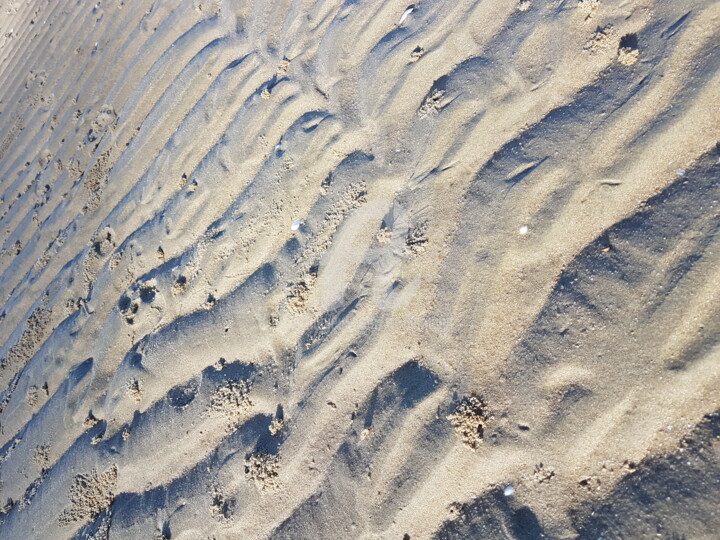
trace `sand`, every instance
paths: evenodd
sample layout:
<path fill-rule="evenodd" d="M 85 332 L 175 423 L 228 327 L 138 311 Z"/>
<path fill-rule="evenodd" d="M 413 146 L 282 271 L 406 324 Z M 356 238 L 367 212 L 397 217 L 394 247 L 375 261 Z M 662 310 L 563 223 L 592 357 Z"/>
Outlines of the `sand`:
<path fill-rule="evenodd" d="M 713 0 L 447 0 L 396 1 L 2 0 L 0 15 L 0 537 L 11 539 L 141 539 L 718 538 L 720 513 L 720 3 Z"/>

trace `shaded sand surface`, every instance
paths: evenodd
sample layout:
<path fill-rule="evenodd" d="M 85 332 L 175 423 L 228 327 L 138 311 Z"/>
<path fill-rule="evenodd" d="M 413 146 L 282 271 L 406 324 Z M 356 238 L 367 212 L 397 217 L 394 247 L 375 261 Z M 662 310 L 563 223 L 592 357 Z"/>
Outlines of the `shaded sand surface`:
<path fill-rule="evenodd" d="M 720 133 L 720 2 L 712 0 L 422 0 L 408 7 L 407 0 L 155 0 L 1 0 L 0 13 L 0 537 L 11 539 L 138 539 L 717 538 L 720 522 Z"/>

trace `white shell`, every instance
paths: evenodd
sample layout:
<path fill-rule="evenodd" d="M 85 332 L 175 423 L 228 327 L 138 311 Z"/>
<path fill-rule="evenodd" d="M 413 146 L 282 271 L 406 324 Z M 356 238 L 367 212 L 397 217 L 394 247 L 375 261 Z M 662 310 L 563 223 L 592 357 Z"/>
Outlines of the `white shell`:
<path fill-rule="evenodd" d="M 406 18 L 414 11 L 414 7 L 408 7 L 402 15 L 399 21 L 398 26 L 402 25 Z"/>
<path fill-rule="evenodd" d="M 299 219 L 293 222 L 291 226 L 291 230 L 294 231 L 298 230 L 301 225 L 303 222 L 303 220 Z"/>
<path fill-rule="evenodd" d="M 504 490 L 504 496 L 506 497 L 510 497 L 514 495 L 515 491 L 515 489 L 511 486 L 507 486 Z"/>

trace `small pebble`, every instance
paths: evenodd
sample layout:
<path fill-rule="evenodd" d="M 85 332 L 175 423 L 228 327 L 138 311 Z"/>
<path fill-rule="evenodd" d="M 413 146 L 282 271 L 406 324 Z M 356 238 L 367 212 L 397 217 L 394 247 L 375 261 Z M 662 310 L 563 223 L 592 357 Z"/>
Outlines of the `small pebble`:
<path fill-rule="evenodd" d="M 294 231 L 298 230 L 301 225 L 302 225 L 303 221 L 299 219 L 293 222 L 291 226 L 291 230 Z"/>
<path fill-rule="evenodd" d="M 515 489 L 511 486 L 507 486 L 504 490 L 504 494 L 506 497 L 510 497 L 514 495 L 515 491 Z"/>
<path fill-rule="evenodd" d="M 520 235 L 526 235 L 528 232 L 528 227 L 525 225 L 524 225 L 520 227 L 519 232 Z"/>

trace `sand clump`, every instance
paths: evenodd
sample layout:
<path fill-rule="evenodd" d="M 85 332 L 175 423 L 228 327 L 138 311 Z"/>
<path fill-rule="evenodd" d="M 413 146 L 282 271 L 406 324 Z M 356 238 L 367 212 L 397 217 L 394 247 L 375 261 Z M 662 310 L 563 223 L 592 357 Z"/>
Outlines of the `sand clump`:
<path fill-rule="evenodd" d="M 285 426 L 285 421 L 279 418 L 275 418 L 269 425 L 269 430 L 272 436 L 278 436 Z"/>
<path fill-rule="evenodd" d="M 409 229 L 405 239 L 405 252 L 412 256 L 416 256 L 424 252 L 428 243 L 427 233 L 429 228 L 429 221 L 424 221 Z"/>
<path fill-rule="evenodd" d="M 612 24 L 608 24 L 600 28 L 598 28 L 591 38 L 584 46 L 583 49 L 592 55 L 594 55 L 606 50 L 610 49 L 616 46 L 618 39 L 618 32 Z"/>
<path fill-rule="evenodd" d="M 51 321 L 51 311 L 43 308 L 37 308 L 32 313 L 25 323 L 25 329 L 18 340 L 9 350 L 6 356 L 0 360 L 0 369 L 3 370 L 20 367 L 30 358 L 42 343 L 47 328 Z"/>
<path fill-rule="evenodd" d="M 423 119 L 436 114 L 441 110 L 443 98 L 445 97 L 445 90 L 435 89 L 426 99 L 418 110 L 418 116 Z"/>
<path fill-rule="evenodd" d="M 618 56 L 618 62 L 625 66 L 629 66 L 634 65 L 638 61 L 639 55 L 639 50 L 628 47 L 623 47 L 619 49 Z"/>
<path fill-rule="evenodd" d="M 251 381 L 246 380 L 230 380 L 221 384 L 213 394 L 206 414 L 224 419 L 227 423 L 226 430 L 231 431 L 241 422 L 246 418 L 253 405 L 252 401 L 248 395 L 252 387 Z"/>
<path fill-rule="evenodd" d="M 45 444 L 36 447 L 33 454 L 32 461 L 42 469 L 46 468 L 50 462 L 50 445 Z"/>
<path fill-rule="evenodd" d="M 136 401 L 141 401 L 143 393 L 143 388 L 144 384 L 142 378 L 133 377 L 126 384 L 126 394 Z"/>
<path fill-rule="evenodd" d="M 243 380 L 232 380 L 220 385 L 213 395 L 210 406 L 212 412 L 229 416 L 238 414 L 252 406 L 252 401 L 249 399 L 248 394 L 251 388 L 249 381 Z"/>
<path fill-rule="evenodd" d="M 474 450 L 478 448 L 483 441 L 485 429 L 488 421 L 490 417 L 487 411 L 487 406 L 481 398 L 475 395 L 471 395 L 464 398 L 457 406 L 454 412 L 447 417 L 464 444 Z"/>
<path fill-rule="evenodd" d="M 85 523 L 93 520 L 113 503 L 114 495 L 114 490 L 117 483 L 118 468 L 114 465 L 99 475 L 94 468 L 89 473 L 77 475 L 74 479 L 69 491 L 70 507 L 64 510 L 58 517 L 59 524 L 64 527 L 79 523 Z"/>
<path fill-rule="evenodd" d="M 311 291 L 316 281 L 317 275 L 315 271 L 310 271 L 300 276 L 299 280 L 292 284 L 289 288 L 287 298 L 287 310 L 294 314 L 301 314 L 306 310 Z"/>
<path fill-rule="evenodd" d="M 232 518 L 238 506 L 238 502 L 235 497 L 227 496 L 216 489 L 212 501 L 210 508 L 211 515 L 226 521 Z"/>
<path fill-rule="evenodd" d="M 415 47 L 411 53 L 410 57 L 410 61 L 414 63 L 418 61 L 422 58 L 425 53 L 425 49 L 419 45 Z"/>
<path fill-rule="evenodd" d="M 268 454 L 261 452 L 256 452 L 247 457 L 245 463 L 245 473 L 248 479 L 252 481 L 258 489 L 265 491 L 268 490 L 275 490 L 279 488 L 278 478 L 279 470 L 279 456 L 275 454 Z"/>
<path fill-rule="evenodd" d="M 637 47 L 637 36 L 634 34 L 629 34 L 622 37 L 619 44 L 618 55 L 618 62 L 625 66 L 631 66 L 637 63 L 639 56 L 639 51 Z"/>
<path fill-rule="evenodd" d="M 600 0 L 579 0 L 577 6 L 578 10 L 583 14 L 585 23 L 589 21 L 595 17 L 601 5 Z"/>

